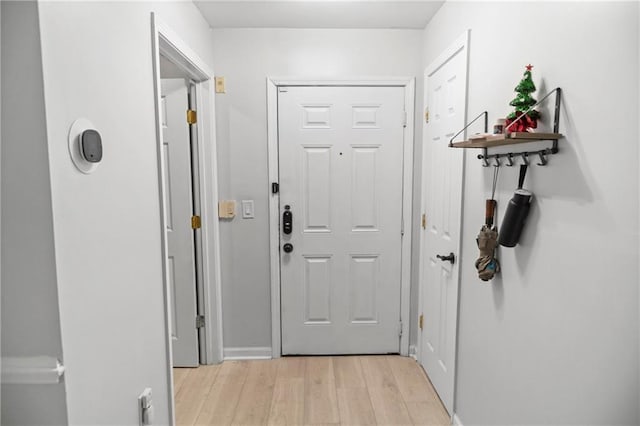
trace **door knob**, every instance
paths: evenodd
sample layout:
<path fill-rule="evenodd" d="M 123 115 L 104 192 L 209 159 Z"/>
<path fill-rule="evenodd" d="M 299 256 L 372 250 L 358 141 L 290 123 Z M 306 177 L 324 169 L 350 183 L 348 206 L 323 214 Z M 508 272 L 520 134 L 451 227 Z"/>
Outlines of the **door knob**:
<path fill-rule="evenodd" d="M 452 264 L 454 264 L 455 260 L 455 256 L 452 252 L 448 255 L 437 255 L 436 257 L 441 260 L 444 261 L 448 261 Z"/>
<path fill-rule="evenodd" d="M 293 245 L 289 243 L 287 243 L 283 245 L 283 249 L 285 253 L 291 253 L 293 250 Z"/>

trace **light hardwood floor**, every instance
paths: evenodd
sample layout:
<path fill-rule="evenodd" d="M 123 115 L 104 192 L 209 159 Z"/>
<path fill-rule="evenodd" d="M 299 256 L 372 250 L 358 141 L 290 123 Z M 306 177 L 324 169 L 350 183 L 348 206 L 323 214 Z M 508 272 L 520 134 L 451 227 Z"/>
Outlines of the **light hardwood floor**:
<path fill-rule="evenodd" d="M 335 357 L 285 357 L 274 360 L 240 361 L 226 361 L 222 364 L 191 369 L 174 368 L 176 411 L 176 421 L 178 425 L 409 425 L 450 425 L 450 419 L 420 366 L 411 358 L 396 356 L 339 356 Z"/>

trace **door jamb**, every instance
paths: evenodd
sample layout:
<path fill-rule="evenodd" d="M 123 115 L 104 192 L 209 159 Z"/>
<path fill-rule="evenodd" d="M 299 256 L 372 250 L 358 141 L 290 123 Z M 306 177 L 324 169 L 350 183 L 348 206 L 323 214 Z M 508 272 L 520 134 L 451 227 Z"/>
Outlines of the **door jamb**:
<path fill-rule="evenodd" d="M 269 208 L 271 305 L 272 323 L 272 358 L 279 358 L 281 354 L 281 303 L 280 280 L 279 219 L 279 193 L 272 193 L 271 183 L 279 182 L 278 166 L 278 86 L 351 86 L 404 87 L 405 95 L 406 125 L 404 130 L 403 157 L 403 201 L 402 224 L 403 230 L 401 262 L 401 296 L 400 319 L 402 326 L 400 341 L 400 355 L 407 356 L 409 352 L 410 318 L 410 277 L 411 255 L 412 221 L 413 167 L 414 125 L 415 78 L 409 77 L 342 79 L 329 80 L 325 79 L 277 78 L 273 77 L 266 79 L 267 87 L 268 173 Z"/>
<path fill-rule="evenodd" d="M 200 362 L 206 364 L 220 363 L 223 359 L 222 350 L 222 325 L 219 227 L 217 212 L 211 208 L 217 204 L 218 195 L 216 139 L 215 134 L 215 115 L 213 91 L 214 74 L 211 68 L 169 27 L 159 19 L 155 13 L 151 13 L 152 46 L 157 158 L 158 163 L 159 201 L 161 229 L 161 241 L 165 320 L 166 352 L 170 400 L 170 416 L 175 424 L 173 385 L 173 367 L 171 337 L 170 295 L 167 260 L 167 242 L 165 208 L 166 192 L 164 178 L 165 165 L 162 158 L 162 134 L 160 100 L 160 54 L 169 58 L 191 77 L 196 87 L 197 98 L 196 102 L 199 119 L 197 128 L 199 181 L 200 190 L 198 195 L 201 203 L 202 277 L 205 323 L 205 359 Z"/>
<path fill-rule="evenodd" d="M 423 79 L 424 83 L 423 108 L 426 114 L 428 98 L 428 78 L 458 52 L 465 49 L 466 63 L 464 75 L 465 83 L 465 102 L 463 112 L 463 120 L 466 124 L 468 97 L 469 52 L 470 30 L 466 30 L 434 60 L 425 68 Z M 423 130 L 421 172 L 422 172 L 420 198 L 421 206 L 421 214 L 427 214 L 427 199 L 426 194 L 428 181 L 425 166 L 429 157 L 429 151 L 425 149 L 427 142 L 427 134 L 426 123 L 422 121 Z M 420 229 L 419 251 L 420 255 L 418 269 L 419 274 L 418 283 L 419 296 L 418 305 L 419 313 L 423 311 L 424 295 L 423 282 L 425 278 L 424 270 L 426 259 L 423 255 L 426 251 L 426 247 L 424 235 L 425 229 Z M 453 400 L 452 419 L 455 415 L 455 404 L 457 367 L 458 357 L 457 357 L 460 302 L 460 284 L 461 280 L 460 273 L 461 267 L 458 261 L 458 295 L 456 319 L 456 327 L 454 343 Z M 417 358 L 422 366 L 423 343 L 422 334 L 418 329 L 417 338 Z M 460 230 L 464 229 L 463 224 L 464 172 L 465 157 L 463 155 L 463 168 L 460 217 Z M 462 237 L 460 234 L 458 243 L 460 250 L 462 247 Z M 462 136 L 466 139 L 466 130 Z M 461 259 L 460 252 L 457 259 Z"/>

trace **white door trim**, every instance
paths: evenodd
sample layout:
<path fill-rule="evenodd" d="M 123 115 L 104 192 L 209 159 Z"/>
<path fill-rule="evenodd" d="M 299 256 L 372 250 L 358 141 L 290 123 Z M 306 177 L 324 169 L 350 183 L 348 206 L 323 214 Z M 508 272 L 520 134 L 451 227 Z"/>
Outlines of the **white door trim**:
<path fill-rule="evenodd" d="M 427 93 L 428 95 L 427 78 L 433 74 L 458 52 L 465 48 L 466 65 L 464 75 L 466 89 L 468 82 L 469 47 L 470 30 L 466 30 L 425 69 L 424 74 L 424 86 L 423 107 L 426 111 Z M 424 167 L 428 162 L 428 157 L 429 153 L 425 148 L 427 138 L 426 123 L 422 120 L 423 132 L 422 166 L 421 197 L 421 214 L 426 214 L 426 202 L 425 191 L 427 188 L 427 173 L 425 173 Z M 419 275 L 419 310 L 422 311 L 424 294 L 423 286 L 424 274 L 424 266 L 426 249 L 423 235 L 424 229 L 420 229 L 420 238 Z M 454 370 L 453 374 L 454 380 L 453 392 L 454 398 L 454 404 L 452 413 L 455 413 L 455 398 L 456 390 L 458 331 L 460 273 L 458 273 L 458 313 L 456 316 L 454 347 L 454 355 L 455 361 L 453 365 Z M 423 344 L 422 333 L 418 331 L 418 357 L 422 365 Z M 467 112 L 467 94 L 465 94 L 464 117 L 464 122 L 466 122 Z M 464 177 L 462 178 L 462 185 L 461 202 L 464 195 Z M 463 210 L 461 207 L 461 228 L 462 230 Z M 462 233 L 460 233 L 460 240 L 458 244 L 461 248 L 461 243 Z M 460 263 L 458 260 L 456 267 L 460 270 Z M 466 137 L 466 130 L 462 136 Z M 460 252 L 457 259 L 461 259 Z"/>
<path fill-rule="evenodd" d="M 166 189 L 163 177 L 165 166 L 162 160 L 162 134 L 160 102 L 160 54 L 169 58 L 186 72 L 195 81 L 197 96 L 198 123 L 197 130 L 198 143 L 199 193 L 195 195 L 200 197 L 202 223 L 201 228 L 202 248 L 202 288 L 204 301 L 205 329 L 204 349 L 205 359 L 200 361 L 206 364 L 220 363 L 223 359 L 222 348 L 222 327 L 219 225 L 216 212 L 212 207 L 217 205 L 218 193 L 217 170 L 217 155 L 215 133 L 215 123 L 213 71 L 176 33 L 152 13 L 151 17 L 152 35 L 152 54 L 154 74 L 156 129 L 160 210 L 163 281 L 165 312 L 165 334 L 168 338 L 166 347 L 170 402 L 170 415 L 174 424 L 173 368 L 170 329 L 170 294 L 167 261 L 167 244 L 165 206 Z"/>
<path fill-rule="evenodd" d="M 277 95 L 279 86 L 386 86 L 405 87 L 405 110 L 407 114 L 407 122 L 404 133 L 403 172 L 403 210 L 402 219 L 404 231 L 401 253 L 402 258 L 401 279 L 401 305 L 400 310 L 403 327 L 400 343 L 400 355 L 408 356 L 409 349 L 411 235 L 412 221 L 411 216 L 412 208 L 414 124 L 415 79 L 411 77 L 389 77 L 381 78 L 335 79 L 267 78 L 268 167 L 269 214 L 270 246 L 272 333 L 272 357 L 278 359 L 281 355 L 281 322 L 280 311 L 281 303 L 280 280 L 279 219 L 279 193 L 273 194 L 270 187 L 273 182 L 278 182 L 278 144 Z"/>

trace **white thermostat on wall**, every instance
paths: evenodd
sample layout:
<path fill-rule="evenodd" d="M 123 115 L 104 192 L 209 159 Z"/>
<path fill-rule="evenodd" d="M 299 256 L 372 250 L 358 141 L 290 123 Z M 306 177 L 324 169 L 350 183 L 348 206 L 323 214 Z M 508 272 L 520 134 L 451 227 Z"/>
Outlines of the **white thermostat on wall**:
<path fill-rule="evenodd" d="M 102 139 L 100 134 L 93 124 L 88 119 L 80 118 L 73 123 L 69 132 L 68 142 L 69 146 L 69 152 L 73 163 L 82 173 L 89 174 L 95 171 L 102 159 L 103 153 Z"/>

